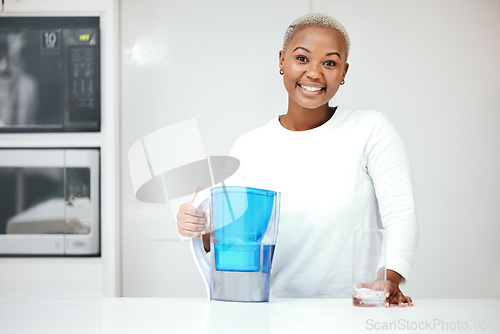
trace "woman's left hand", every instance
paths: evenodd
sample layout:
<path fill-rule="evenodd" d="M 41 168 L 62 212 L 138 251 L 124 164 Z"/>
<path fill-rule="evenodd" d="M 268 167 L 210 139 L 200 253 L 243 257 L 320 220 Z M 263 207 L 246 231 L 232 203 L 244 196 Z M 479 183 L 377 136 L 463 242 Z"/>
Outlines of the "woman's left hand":
<path fill-rule="evenodd" d="M 390 304 L 396 304 L 403 308 L 407 304 L 410 306 L 414 306 L 411 297 L 404 295 L 400 289 L 399 285 L 403 277 L 398 273 L 392 270 L 388 269 L 386 272 L 387 281 L 385 282 L 384 295 L 386 299 L 384 306 L 389 308 Z"/>
<path fill-rule="evenodd" d="M 392 304 L 397 304 L 401 307 L 404 307 L 406 303 L 409 306 L 413 306 L 413 303 L 411 297 L 405 296 L 399 288 L 399 285 L 395 283 L 390 280 L 385 281 L 384 295 L 386 299 L 384 306 L 388 307 Z"/>

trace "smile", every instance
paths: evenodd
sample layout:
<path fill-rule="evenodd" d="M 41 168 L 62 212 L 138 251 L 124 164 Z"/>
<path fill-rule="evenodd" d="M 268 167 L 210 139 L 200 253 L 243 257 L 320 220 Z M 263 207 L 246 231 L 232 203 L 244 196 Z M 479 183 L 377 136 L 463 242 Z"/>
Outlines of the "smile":
<path fill-rule="evenodd" d="M 324 87 L 319 86 L 303 85 L 299 84 L 297 85 L 305 91 L 310 92 L 317 92 L 321 91 L 325 89 Z"/>

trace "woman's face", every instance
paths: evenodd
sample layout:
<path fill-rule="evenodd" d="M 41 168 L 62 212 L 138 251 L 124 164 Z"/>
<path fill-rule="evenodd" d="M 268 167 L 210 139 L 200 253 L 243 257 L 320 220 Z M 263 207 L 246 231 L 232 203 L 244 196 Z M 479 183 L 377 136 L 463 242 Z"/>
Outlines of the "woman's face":
<path fill-rule="evenodd" d="M 314 109 L 329 103 L 338 90 L 340 83 L 346 75 L 348 68 L 345 42 L 341 34 L 333 29 L 316 26 L 302 28 L 295 33 L 284 51 L 280 51 L 279 57 L 280 63 L 280 69 L 284 72 L 283 76 L 284 84 L 290 98 L 289 102 L 307 109 Z"/>

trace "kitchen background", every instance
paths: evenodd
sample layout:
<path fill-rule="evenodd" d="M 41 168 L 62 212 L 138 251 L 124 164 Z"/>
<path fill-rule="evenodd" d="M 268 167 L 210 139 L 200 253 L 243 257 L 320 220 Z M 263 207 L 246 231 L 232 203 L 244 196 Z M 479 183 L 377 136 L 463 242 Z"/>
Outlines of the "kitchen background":
<path fill-rule="evenodd" d="M 500 180 L 496 168 L 500 163 L 500 18 L 500 2 L 493 0 L 432 0 L 406 1 L 389 0 L 231 1 L 93 0 L 84 2 L 18 0 L 6 1 L 3 16 L 101 16 L 101 67 L 102 123 L 100 133 L 81 135 L 32 134 L 28 135 L 0 134 L 0 147 L 40 147 L 40 139 L 57 144 L 64 140 L 66 146 L 95 146 L 101 148 L 101 258 L 0 258 L 0 295 L 66 295 L 176 297 L 201 297 L 205 295 L 204 286 L 192 258 L 188 243 L 176 240 L 175 213 L 165 204 L 147 204 L 135 200 L 128 169 L 127 150 L 134 142 L 159 128 L 196 117 L 207 155 L 227 155 L 236 137 L 286 111 L 287 96 L 278 73 L 278 55 L 285 29 L 294 18 L 309 11 L 325 12 L 338 18 L 346 27 L 351 37 L 350 67 L 346 82 L 332 102 L 350 108 L 375 109 L 384 112 L 395 125 L 406 144 L 412 166 L 420 230 L 419 250 L 412 275 L 403 291 L 415 298 L 449 298 L 500 297 L 500 261 L 500 223 Z"/>

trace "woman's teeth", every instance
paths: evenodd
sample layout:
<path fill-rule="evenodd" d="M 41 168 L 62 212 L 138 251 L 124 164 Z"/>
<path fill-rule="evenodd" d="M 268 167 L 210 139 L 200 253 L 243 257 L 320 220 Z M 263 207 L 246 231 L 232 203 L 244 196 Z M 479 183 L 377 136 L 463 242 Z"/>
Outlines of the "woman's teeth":
<path fill-rule="evenodd" d="M 319 91 L 323 89 L 322 87 L 313 87 L 300 85 L 301 88 L 307 91 L 314 92 L 315 92 Z"/>

